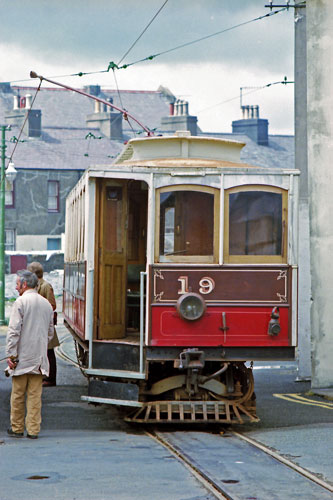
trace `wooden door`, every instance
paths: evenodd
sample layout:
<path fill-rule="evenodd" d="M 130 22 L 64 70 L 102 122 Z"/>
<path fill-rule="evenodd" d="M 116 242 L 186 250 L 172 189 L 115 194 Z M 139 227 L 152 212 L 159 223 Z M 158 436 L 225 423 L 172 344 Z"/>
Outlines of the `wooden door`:
<path fill-rule="evenodd" d="M 97 338 L 102 339 L 108 339 L 125 337 L 126 301 L 127 257 L 127 213 L 128 209 L 127 190 L 127 181 L 102 180 L 100 184 L 98 201 L 99 207 L 98 250 L 98 299 Z"/>

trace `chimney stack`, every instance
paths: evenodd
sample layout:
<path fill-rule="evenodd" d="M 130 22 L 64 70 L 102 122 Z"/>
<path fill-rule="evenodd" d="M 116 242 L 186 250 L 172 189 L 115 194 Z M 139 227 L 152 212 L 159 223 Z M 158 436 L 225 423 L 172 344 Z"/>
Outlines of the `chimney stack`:
<path fill-rule="evenodd" d="M 174 132 L 184 130 L 189 131 L 193 136 L 197 136 L 197 117 L 189 115 L 189 106 L 187 101 L 178 99 L 173 102 L 169 102 L 169 109 L 170 115 L 166 117 L 162 117 L 161 123 L 161 127 L 162 131 L 170 132 Z"/>
<path fill-rule="evenodd" d="M 98 101 L 94 101 L 94 112 L 86 116 L 86 121 L 87 127 L 91 129 L 97 129 L 107 137 L 111 139 L 123 141 L 123 135 L 122 124 L 123 120 L 122 113 L 112 111 L 112 108 L 111 108 L 105 104 Z M 91 90 L 97 91 L 96 87 L 101 88 L 98 86 L 90 86 L 89 88 L 90 92 L 87 92 L 92 94 Z M 103 95 L 103 99 L 109 101 L 107 102 L 113 103 L 112 97 L 106 99 Z M 93 94 L 98 96 L 101 94 Z M 91 87 L 95 87 L 92 90 Z"/>
<path fill-rule="evenodd" d="M 32 101 L 32 97 L 30 93 L 25 96 L 21 97 L 18 95 L 13 95 L 13 110 L 5 116 L 5 123 L 9 125 L 21 127 L 28 112 L 28 117 L 25 124 L 23 129 L 23 133 L 32 138 L 33 137 L 37 138 L 41 136 L 41 116 L 42 114 L 40 109 L 31 109 Z"/>
<path fill-rule="evenodd" d="M 246 135 L 259 145 L 268 145 L 268 120 L 259 118 L 259 105 L 254 105 L 250 106 L 241 106 L 242 119 L 238 120 L 232 122 L 232 132 Z"/>

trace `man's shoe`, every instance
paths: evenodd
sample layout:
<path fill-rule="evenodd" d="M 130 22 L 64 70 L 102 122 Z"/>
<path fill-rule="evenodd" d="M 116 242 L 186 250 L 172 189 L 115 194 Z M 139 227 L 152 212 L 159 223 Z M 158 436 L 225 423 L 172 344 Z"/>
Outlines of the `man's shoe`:
<path fill-rule="evenodd" d="M 20 438 L 23 437 L 24 433 L 14 432 L 11 427 L 8 429 L 7 430 L 7 434 L 12 437 Z"/>
<path fill-rule="evenodd" d="M 56 386 L 56 383 L 55 382 L 51 382 L 46 380 L 44 380 L 42 384 L 44 386 L 42 387 L 47 387 Z"/>
<path fill-rule="evenodd" d="M 27 438 L 32 439 L 38 439 L 38 435 L 34 435 L 30 434 L 27 433 Z"/>

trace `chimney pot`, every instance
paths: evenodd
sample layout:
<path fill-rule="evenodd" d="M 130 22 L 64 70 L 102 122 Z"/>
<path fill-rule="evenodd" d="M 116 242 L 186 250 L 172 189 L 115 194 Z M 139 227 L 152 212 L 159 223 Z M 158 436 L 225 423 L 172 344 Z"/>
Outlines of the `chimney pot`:
<path fill-rule="evenodd" d="M 14 95 L 13 98 L 13 110 L 18 110 L 19 108 L 19 99 L 20 99 L 18 95 Z"/>
<path fill-rule="evenodd" d="M 94 103 L 94 112 L 96 113 L 100 113 L 100 102 L 95 100 Z"/>
<path fill-rule="evenodd" d="M 25 104 L 25 109 L 29 109 L 31 108 L 32 100 L 32 95 L 30 94 L 26 94 L 25 99 L 26 99 Z"/>

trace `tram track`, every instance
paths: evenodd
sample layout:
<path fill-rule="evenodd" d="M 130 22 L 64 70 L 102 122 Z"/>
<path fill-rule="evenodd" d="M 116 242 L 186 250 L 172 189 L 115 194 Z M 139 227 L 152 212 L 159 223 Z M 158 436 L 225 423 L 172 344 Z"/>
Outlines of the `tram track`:
<path fill-rule="evenodd" d="M 60 346 L 56 347 L 55 350 L 57 357 L 58 357 L 64 361 L 65 361 L 71 364 L 80 369 L 81 368 L 80 365 L 69 356 L 66 354 L 62 347 L 62 344 L 67 342 L 68 340 L 66 339 L 64 339 L 60 341 Z"/>
<path fill-rule="evenodd" d="M 301 495 L 308 500 L 330 499 L 333 492 L 333 486 L 307 470 L 301 467 L 259 442 L 239 432 L 229 431 L 222 436 L 201 432 L 163 432 L 155 430 L 145 431 L 148 436 L 170 451 L 216 499 L 243 500 L 255 499 L 260 500 L 271 498 L 278 500 L 283 500 Z M 206 443 L 206 451 L 202 449 Z"/>
<path fill-rule="evenodd" d="M 174 446 L 161 436 L 159 432 L 153 431 L 145 431 L 146 435 L 166 448 L 187 468 L 190 472 L 208 491 L 214 495 L 216 499 L 223 500 L 227 499 L 230 500 L 236 500 L 236 497 L 233 498 L 226 494 L 219 485 L 216 484 L 209 476 L 196 465 L 191 460 L 185 453 L 181 452 L 178 448 Z"/>
<path fill-rule="evenodd" d="M 237 436 L 238 438 L 243 440 L 267 454 L 298 473 L 308 479 L 317 484 L 323 488 L 333 493 L 333 486 L 332 486 L 307 470 L 301 467 L 274 451 L 268 447 L 249 437 L 244 434 L 233 431 L 233 435 Z"/>

